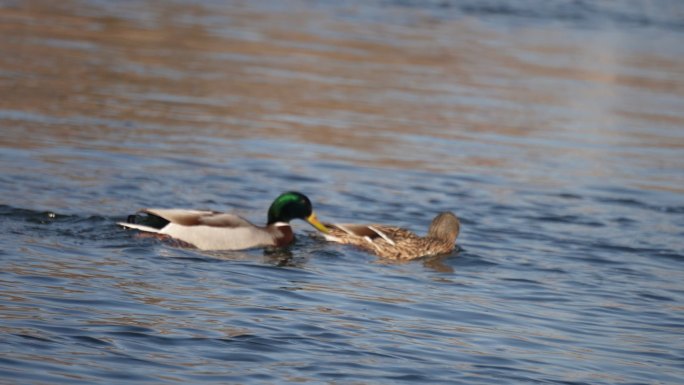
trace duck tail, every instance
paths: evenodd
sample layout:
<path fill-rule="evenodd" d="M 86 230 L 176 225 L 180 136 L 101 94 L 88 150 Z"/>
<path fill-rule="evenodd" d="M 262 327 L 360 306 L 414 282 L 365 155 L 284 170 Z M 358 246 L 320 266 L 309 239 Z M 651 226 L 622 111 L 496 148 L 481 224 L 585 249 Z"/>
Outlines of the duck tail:
<path fill-rule="evenodd" d="M 131 222 L 119 222 L 118 225 L 128 229 L 134 229 L 145 232 L 156 233 L 160 233 L 160 230 L 155 228 Z M 130 215 L 128 219 L 130 220 Z"/>
<path fill-rule="evenodd" d="M 169 221 L 157 215 L 141 210 L 136 214 L 128 215 L 126 221 L 126 222 L 117 223 L 125 228 L 129 228 L 152 233 L 161 233 L 161 231 L 165 226 L 169 224 Z"/>

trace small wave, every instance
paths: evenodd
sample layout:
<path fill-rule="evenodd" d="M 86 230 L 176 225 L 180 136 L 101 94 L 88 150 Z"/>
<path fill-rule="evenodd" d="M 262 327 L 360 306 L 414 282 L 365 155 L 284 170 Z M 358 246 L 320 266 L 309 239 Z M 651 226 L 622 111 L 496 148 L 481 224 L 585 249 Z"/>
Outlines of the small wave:
<path fill-rule="evenodd" d="M 659 0 L 646 5 L 635 2 L 593 2 L 566 0 L 557 1 L 529 0 L 513 2 L 502 0 L 430 0 L 426 1 L 418 0 L 392 0 L 389 4 L 433 11 L 441 17 L 451 18 L 466 15 L 486 18 L 491 17 L 505 18 L 513 21 L 520 20 L 552 22 L 562 22 L 577 27 L 605 27 L 618 26 L 626 28 L 639 27 L 652 27 L 667 30 L 684 31 L 684 22 L 681 17 L 682 8 L 680 3 L 675 0 Z"/>

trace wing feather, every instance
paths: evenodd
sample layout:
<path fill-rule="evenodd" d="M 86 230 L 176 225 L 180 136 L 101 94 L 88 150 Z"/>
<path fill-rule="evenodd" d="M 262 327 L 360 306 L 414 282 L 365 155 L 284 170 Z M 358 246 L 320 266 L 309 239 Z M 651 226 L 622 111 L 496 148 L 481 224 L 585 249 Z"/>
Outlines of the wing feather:
<path fill-rule="evenodd" d="M 380 225 L 345 224 L 332 224 L 327 226 L 333 229 L 338 229 L 344 232 L 345 234 L 366 239 L 370 243 L 379 238 L 383 239 L 388 243 L 392 245 L 396 244 L 394 240 L 397 230 L 402 230 L 386 226 Z"/>
<path fill-rule="evenodd" d="M 396 243 L 388 236 L 382 231 L 375 227 L 371 225 L 367 228 L 373 231 L 378 235 L 381 237 L 386 241 L 392 245 L 396 245 Z"/>
<path fill-rule="evenodd" d="M 361 237 L 369 237 L 374 238 L 378 236 L 378 235 L 374 230 L 370 229 L 368 225 L 352 224 L 333 224 L 329 225 L 327 224 L 325 225 L 333 228 L 337 228 L 341 230 L 347 234 L 356 236 Z"/>
<path fill-rule="evenodd" d="M 216 213 L 218 214 L 204 216 L 200 218 L 200 224 L 208 226 L 217 227 L 255 227 L 252 223 L 243 218 L 239 216 L 234 214 L 222 213 Z"/>
<path fill-rule="evenodd" d="M 192 210 L 180 209 L 144 209 L 140 211 L 158 216 L 172 223 L 184 226 L 203 226 L 232 228 L 239 227 L 250 227 L 255 225 L 245 219 L 235 214 L 222 213 L 211 211 Z"/>

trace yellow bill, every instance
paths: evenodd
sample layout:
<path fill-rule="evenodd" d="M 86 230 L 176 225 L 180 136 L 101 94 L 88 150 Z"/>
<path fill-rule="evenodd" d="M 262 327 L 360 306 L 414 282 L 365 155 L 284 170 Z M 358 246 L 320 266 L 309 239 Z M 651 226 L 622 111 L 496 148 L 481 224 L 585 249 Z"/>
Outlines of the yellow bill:
<path fill-rule="evenodd" d="M 316 214 L 312 212 L 312 214 L 306 218 L 306 221 L 320 231 L 324 233 L 328 233 L 330 231 L 317 219 Z"/>

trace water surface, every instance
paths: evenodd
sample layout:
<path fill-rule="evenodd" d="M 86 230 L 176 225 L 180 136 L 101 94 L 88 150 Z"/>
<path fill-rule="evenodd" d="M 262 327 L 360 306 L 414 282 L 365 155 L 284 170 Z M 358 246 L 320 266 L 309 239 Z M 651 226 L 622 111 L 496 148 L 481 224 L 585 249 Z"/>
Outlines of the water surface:
<path fill-rule="evenodd" d="M 684 11 L 677 1 L 623 3 L 456 1 L 287 2 L 103 2 L 8 1 L 0 4 L 0 242 L 0 378 L 7 383 L 274 383 L 467 383 L 678 384 L 684 381 L 684 82 Z M 204 208 L 236 212 L 260 224 L 273 197 L 292 188 L 306 193 L 324 220 L 393 223 L 423 233 L 437 211 L 453 210 L 463 221 L 458 250 L 450 255 L 402 264 L 384 262 L 353 248 L 326 244 L 303 222 L 294 223 L 299 240 L 288 249 L 206 253 L 137 237 L 114 224 L 142 206 Z"/>

